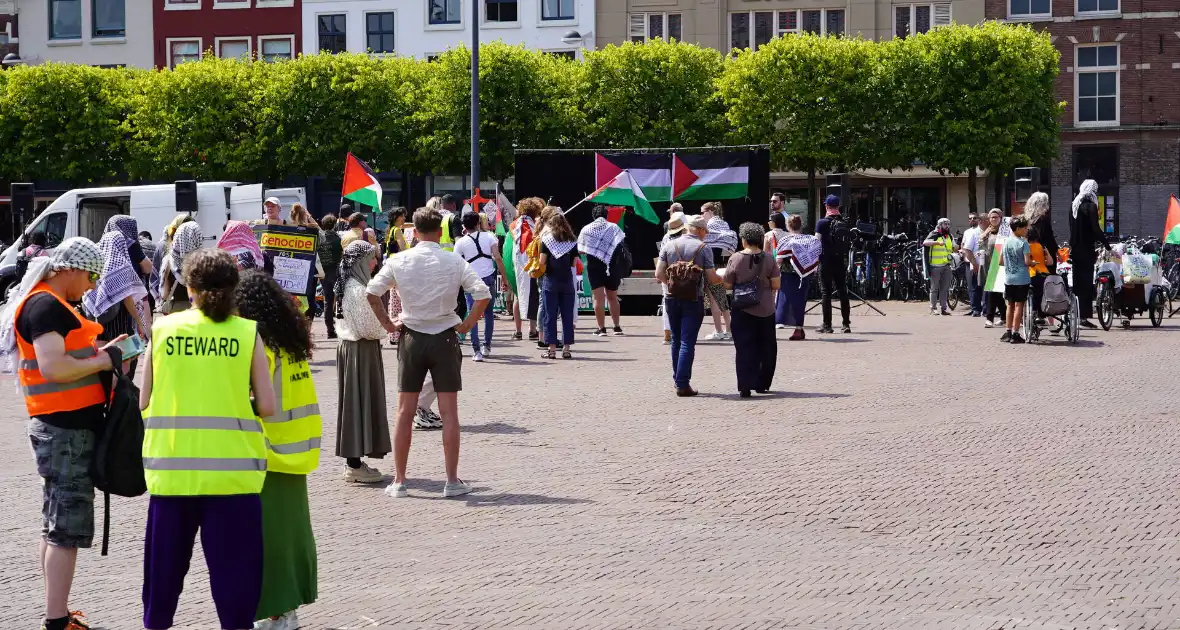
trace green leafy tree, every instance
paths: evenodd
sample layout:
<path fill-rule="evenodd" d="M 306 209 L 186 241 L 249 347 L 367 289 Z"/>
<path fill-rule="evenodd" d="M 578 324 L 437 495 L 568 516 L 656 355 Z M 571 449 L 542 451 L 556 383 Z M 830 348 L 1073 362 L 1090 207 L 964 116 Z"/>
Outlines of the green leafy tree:
<path fill-rule="evenodd" d="M 104 70 L 86 66 L 49 63 L 37 66 L 16 68 L 0 75 L 0 152 L 0 178 L 18 181 L 37 179 L 61 179 L 81 184 L 109 181 L 122 171 L 126 157 L 123 125 L 125 118 L 130 77 L 142 77 L 140 72 Z"/>

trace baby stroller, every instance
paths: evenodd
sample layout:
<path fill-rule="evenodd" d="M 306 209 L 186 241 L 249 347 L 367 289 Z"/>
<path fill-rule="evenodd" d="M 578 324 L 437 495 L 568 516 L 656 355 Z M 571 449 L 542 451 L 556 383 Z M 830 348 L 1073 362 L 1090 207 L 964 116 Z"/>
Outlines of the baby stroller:
<path fill-rule="evenodd" d="M 1024 321 L 1024 334 L 1029 342 L 1040 341 L 1040 333 L 1047 329 L 1051 335 L 1057 336 L 1064 332 L 1066 341 L 1071 344 L 1076 344 L 1080 337 L 1080 302 L 1072 290 L 1072 267 L 1068 260 L 1068 251 L 1060 250 L 1057 272 L 1046 277 L 1041 292 L 1041 305 L 1036 305 L 1034 297 L 1034 292 L 1030 292 L 1026 306 Z"/>

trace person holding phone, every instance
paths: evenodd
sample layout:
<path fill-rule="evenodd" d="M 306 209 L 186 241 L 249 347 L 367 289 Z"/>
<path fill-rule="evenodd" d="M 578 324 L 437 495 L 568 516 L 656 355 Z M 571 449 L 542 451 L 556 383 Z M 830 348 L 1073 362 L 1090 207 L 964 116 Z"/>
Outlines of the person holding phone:
<path fill-rule="evenodd" d="M 128 254 L 129 244 L 125 235 L 117 228 L 110 227 L 97 244 L 104 258 L 103 269 L 94 290 L 87 292 L 83 298 L 83 305 L 87 313 L 104 328 L 97 339 L 108 341 L 123 335 L 138 335 L 143 339 L 150 338 L 151 321 L 146 302 L 148 291 Z M 137 361 L 132 359 L 128 373 L 129 377 L 134 378 Z"/>

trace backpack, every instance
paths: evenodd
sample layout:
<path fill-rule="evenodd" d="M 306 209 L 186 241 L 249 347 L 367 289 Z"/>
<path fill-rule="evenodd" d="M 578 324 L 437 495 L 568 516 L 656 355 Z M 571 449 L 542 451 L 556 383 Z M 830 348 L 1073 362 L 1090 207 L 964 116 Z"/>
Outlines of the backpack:
<path fill-rule="evenodd" d="M 828 230 L 829 239 L 832 244 L 835 251 L 833 253 L 842 256 L 848 252 L 852 245 L 853 240 L 851 231 L 847 223 L 842 217 L 838 218 L 835 216 L 829 217 Z"/>
<path fill-rule="evenodd" d="M 494 259 L 491 255 L 483 252 L 480 243 L 478 236 L 480 233 L 472 233 L 468 235 L 475 245 L 477 253 L 473 258 L 465 258 L 466 262 L 471 263 L 481 258 Z"/>
<path fill-rule="evenodd" d="M 706 246 L 703 242 L 687 260 L 678 260 L 668 265 L 666 272 L 668 280 L 668 295 L 676 299 L 687 300 L 697 300 L 704 270 L 694 262 L 701 250 Z M 676 245 L 675 250 L 679 257 L 680 249 Z"/>
<path fill-rule="evenodd" d="M 633 260 L 632 255 L 625 242 L 621 242 L 615 249 L 611 257 L 610 265 L 611 271 L 611 275 L 615 278 L 621 279 L 631 277 L 633 270 Z"/>
<path fill-rule="evenodd" d="M 1059 316 L 1068 313 L 1071 307 L 1071 299 L 1064 279 L 1061 275 L 1051 274 L 1045 278 L 1042 290 L 1041 313 L 1047 316 Z"/>
<path fill-rule="evenodd" d="M 105 422 L 96 439 L 90 473 L 95 489 L 104 492 L 103 540 L 101 555 L 107 555 L 110 521 L 110 494 L 133 498 L 147 492 L 143 466 L 143 456 L 144 426 L 139 405 L 139 389 L 121 369 L 113 371 L 113 380 L 108 395 L 109 402 L 105 414 Z"/>
<path fill-rule="evenodd" d="M 537 279 L 542 277 L 546 271 L 546 265 L 540 259 L 541 251 L 540 253 L 541 238 L 534 238 L 529 244 L 526 249 L 527 261 L 525 265 L 525 270 L 531 278 Z"/>
<path fill-rule="evenodd" d="M 339 264 L 342 257 L 341 237 L 336 231 L 321 231 L 321 233 L 317 248 L 321 263 L 325 269 L 335 269 Z"/>

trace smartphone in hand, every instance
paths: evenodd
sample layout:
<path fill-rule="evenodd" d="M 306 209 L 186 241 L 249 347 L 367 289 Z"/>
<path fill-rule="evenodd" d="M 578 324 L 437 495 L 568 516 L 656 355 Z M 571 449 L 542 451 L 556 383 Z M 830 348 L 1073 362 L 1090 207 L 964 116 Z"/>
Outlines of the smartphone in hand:
<path fill-rule="evenodd" d="M 128 337 L 116 344 L 116 346 L 121 351 L 123 360 L 128 361 L 141 355 L 147 349 L 147 344 L 143 337 L 138 334 L 128 336 Z"/>

